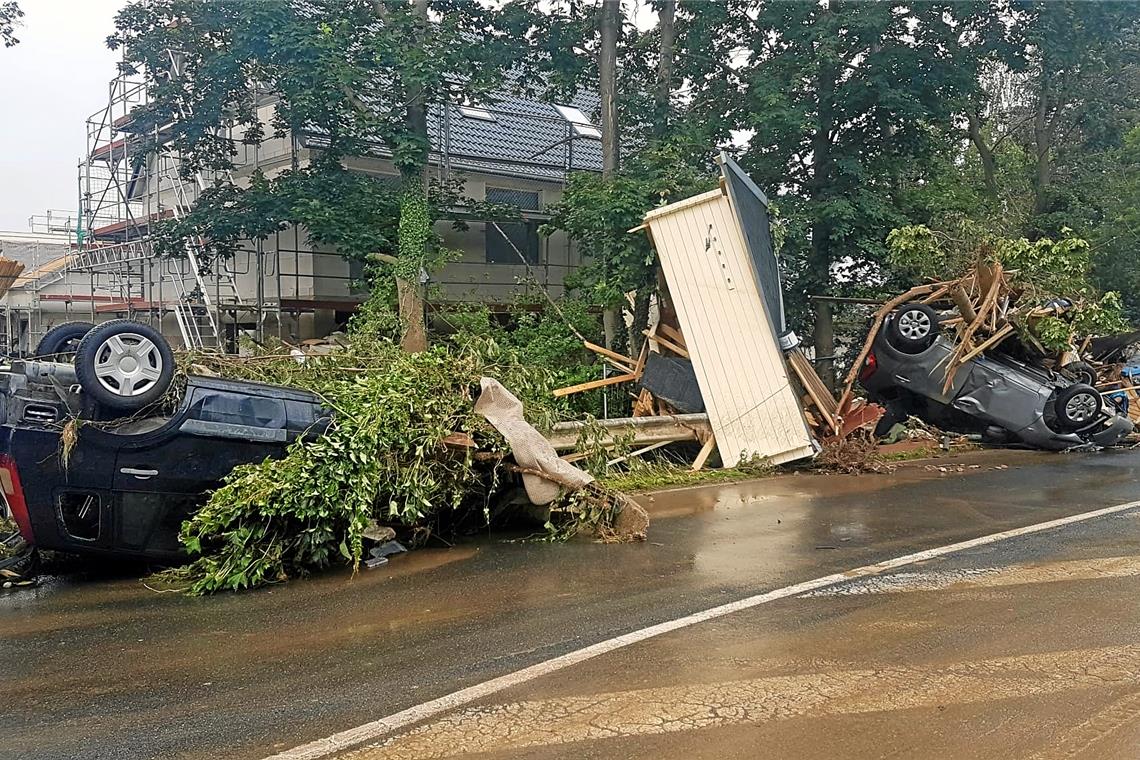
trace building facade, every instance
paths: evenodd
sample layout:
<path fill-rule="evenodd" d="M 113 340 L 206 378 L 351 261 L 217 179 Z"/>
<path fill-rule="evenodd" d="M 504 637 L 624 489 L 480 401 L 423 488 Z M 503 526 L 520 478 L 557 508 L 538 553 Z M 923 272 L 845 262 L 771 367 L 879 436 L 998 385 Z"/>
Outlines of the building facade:
<path fill-rule="evenodd" d="M 75 231 L 56 257 L 32 264 L 6 296 L 9 350 L 28 353 L 46 330 L 67 321 L 97 321 L 126 317 L 154 324 L 178 346 L 235 349 L 243 336 L 259 340 L 275 337 L 291 342 L 322 336 L 340 327 L 364 298 L 361 268 L 334 250 L 313 244 L 303 228 L 291 227 L 262 241 L 243 240 L 235 257 L 215 265 L 207 264 L 202 241 L 186 241 L 184 257 L 158 258 L 151 249 L 151 230 L 157 221 L 180 217 L 192 208 L 203 189 L 220 180 L 244 186 L 256 170 L 270 177 L 295 166 L 305 167 L 322 148 L 321 134 L 285 134 L 248 146 L 234 130 L 229 135 L 238 151 L 234 169 L 225 176 L 200 174 L 184 177 L 177 156 L 162 148 L 165 127 L 138 125 L 134 110 L 146 102 L 146 83 L 123 75 L 110 82 L 108 104 L 87 121 L 87 152 L 79 167 L 80 212 Z M 437 229 L 446 248 L 459 252 L 458 258 L 433 275 L 431 306 L 440 309 L 457 302 L 475 301 L 497 306 L 509 303 L 529 289 L 542 288 L 557 298 L 567 274 L 581 263 L 574 246 L 563 234 L 540 235 L 548 207 L 559 200 L 570 172 L 601 169 L 600 132 L 587 116 L 597 102 L 585 97 L 563 105 L 502 94 L 484 104 L 435 106 L 429 111 L 430 170 L 434 178 L 458 184 L 466 198 L 516 206 L 519 221 L 494 223 L 472 218 L 460 207 L 453 212 L 463 225 L 440 219 Z M 348 169 L 397 182 L 398 173 L 383 146 L 376 146 L 368 155 L 345 160 Z M 271 100 L 258 110 L 267 126 L 274 115 Z"/>

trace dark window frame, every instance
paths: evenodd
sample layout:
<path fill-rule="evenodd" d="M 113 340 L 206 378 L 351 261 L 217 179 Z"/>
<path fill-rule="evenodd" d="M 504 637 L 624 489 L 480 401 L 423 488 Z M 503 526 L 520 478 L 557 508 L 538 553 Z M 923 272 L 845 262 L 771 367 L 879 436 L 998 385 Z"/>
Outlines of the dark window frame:
<path fill-rule="evenodd" d="M 515 222 L 485 222 L 485 264 L 497 264 L 518 265 L 522 263 L 518 254 L 522 253 L 528 264 L 537 265 L 541 263 L 541 238 L 538 232 L 539 223 L 533 219 Z M 485 200 L 490 203 L 498 203 L 511 202 L 497 199 L 496 194 L 518 198 L 519 194 L 533 196 L 533 201 L 525 206 L 517 206 L 522 210 L 539 211 L 540 195 L 539 191 L 487 186 L 485 190 Z"/>

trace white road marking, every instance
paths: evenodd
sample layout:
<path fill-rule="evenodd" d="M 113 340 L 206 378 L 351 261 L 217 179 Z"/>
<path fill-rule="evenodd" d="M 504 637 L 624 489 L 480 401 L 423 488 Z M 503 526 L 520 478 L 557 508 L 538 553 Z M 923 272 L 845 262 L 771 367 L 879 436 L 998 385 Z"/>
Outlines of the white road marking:
<path fill-rule="evenodd" d="M 786 598 L 793 597 L 854 579 L 877 575 L 928 560 L 1007 540 L 1116 514 L 1140 507 L 1140 500 L 1117 505 L 992 534 L 907 555 L 769 591 L 624 634 L 471 686 L 379 719 L 273 755 L 265 760 L 318 760 L 381 737 L 408 726 L 470 704 L 500 692 L 600 656 L 668 633 Z"/>
<path fill-rule="evenodd" d="M 1011 586 L 1135 577 L 1140 575 L 1140 557 L 1124 556 L 1059 561 L 1035 564 L 977 568 L 960 568 L 927 572 L 903 572 L 890 575 L 867 578 L 811 592 L 804 597 L 832 597 L 913 592 L 924 592 L 950 590 L 955 591 L 998 588 Z"/>

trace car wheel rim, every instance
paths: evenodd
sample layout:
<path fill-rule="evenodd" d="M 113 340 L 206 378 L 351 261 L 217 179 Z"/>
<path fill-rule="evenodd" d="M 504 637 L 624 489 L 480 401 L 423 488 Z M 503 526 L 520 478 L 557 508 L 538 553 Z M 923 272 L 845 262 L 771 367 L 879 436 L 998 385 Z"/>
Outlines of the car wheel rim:
<path fill-rule="evenodd" d="M 909 340 L 919 340 L 925 338 L 930 334 L 931 326 L 931 319 L 925 312 L 917 310 L 913 310 L 904 313 L 899 317 L 898 326 L 899 333 Z"/>
<path fill-rule="evenodd" d="M 1098 401 L 1090 394 L 1085 394 L 1078 394 L 1068 401 L 1066 405 L 1066 413 L 1069 418 L 1076 422 L 1081 423 L 1091 420 L 1097 411 Z"/>
<path fill-rule="evenodd" d="M 115 395 L 126 397 L 138 396 L 150 390 L 160 379 L 163 369 L 163 358 L 156 344 L 144 336 L 134 333 L 122 333 L 107 338 L 99 347 L 96 353 L 94 372 L 100 385 Z"/>

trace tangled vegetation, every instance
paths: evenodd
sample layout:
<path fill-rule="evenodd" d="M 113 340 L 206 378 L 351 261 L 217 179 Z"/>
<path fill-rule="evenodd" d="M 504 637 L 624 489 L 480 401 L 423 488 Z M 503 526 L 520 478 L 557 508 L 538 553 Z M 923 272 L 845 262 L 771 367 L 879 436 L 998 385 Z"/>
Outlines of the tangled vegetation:
<path fill-rule="evenodd" d="M 1063 315 L 1040 317 L 1026 327 L 1045 349 L 1065 351 L 1078 339 L 1126 330 L 1121 295 L 1116 292 L 1101 293 L 1092 282 L 1093 264 L 1089 242 L 1066 231 L 1059 239 L 1041 238 L 1034 240 L 1005 237 L 991 233 L 982 226 L 965 219 L 956 219 L 935 230 L 922 224 L 894 229 L 887 237 L 891 267 L 918 278 L 943 280 L 956 278 L 979 264 L 1000 263 L 1014 283 L 1018 305 L 1024 307 L 1042 306 L 1059 299 L 1070 300 L 1072 305 Z"/>
<path fill-rule="evenodd" d="M 338 563 L 359 564 L 365 556 L 364 534 L 373 522 L 407 528 L 421 541 L 442 528 L 489 519 L 489 501 L 503 479 L 499 459 L 508 453 L 505 441 L 473 408 L 482 375 L 496 377 L 524 402 L 530 422 L 541 428 L 553 422 L 553 410 L 549 405 L 554 374 L 487 336 L 464 333 L 421 353 L 407 353 L 376 331 L 391 324 L 385 307 L 376 298 L 363 309 L 344 338 L 344 350 L 299 361 L 286 350 L 271 349 L 240 360 L 216 356 L 193 356 L 190 361 L 203 368 L 233 377 L 305 388 L 319 394 L 332 412 L 329 427 L 291 445 L 283 458 L 238 466 L 210 496 L 208 503 L 183 525 L 180 539 L 194 559 L 189 565 L 165 572 L 165 580 L 196 594 L 260 586 Z M 563 537 L 586 525 L 604 532 L 603 522 L 613 517 L 604 510 L 582 509 L 570 500 L 556 509 L 551 534 Z M 471 437 L 477 447 L 445 445 L 444 440 L 454 434 Z"/>

